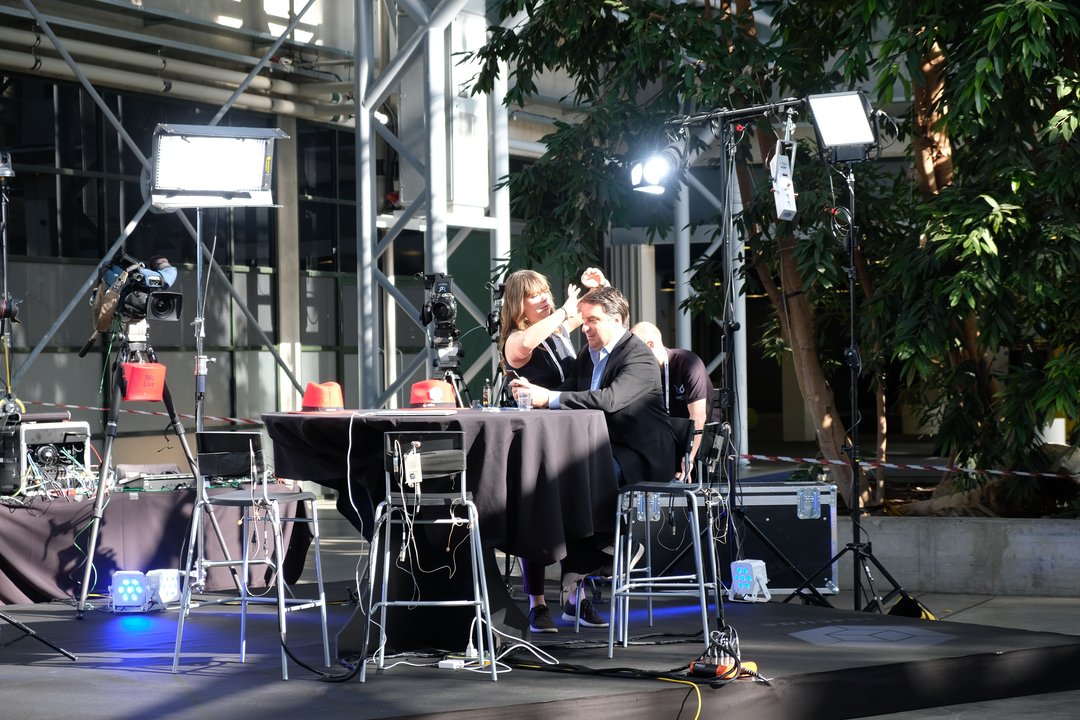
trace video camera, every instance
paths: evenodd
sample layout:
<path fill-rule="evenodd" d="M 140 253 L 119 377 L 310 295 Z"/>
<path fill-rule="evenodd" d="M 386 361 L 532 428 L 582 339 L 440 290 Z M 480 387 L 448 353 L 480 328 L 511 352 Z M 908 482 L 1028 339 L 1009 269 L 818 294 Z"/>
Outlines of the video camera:
<path fill-rule="evenodd" d="M 117 310 L 125 322 L 133 322 L 145 319 L 168 321 L 177 321 L 181 318 L 182 293 L 165 291 L 176 282 L 177 271 L 164 256 L 153 256 L 146 265 L 131 256 L 124 254 L 103 271 L 102 281 L 106 288 L 111 288 L 121 280 Z"/>
<path fill-rule="evenodd" d="M 491 302 L 492 308 L 487 317 L 486 329 L 493 342 L 498 342 L 501 326 L 501 311 L 505 287 L 503 283 L 487 283 L 487 287 L 491 290 Z"/>
<path fill-rule="evenodd" d="M 177 321 L 181 315 L 182 293 L 164 291 L 174 284 L 178 271 L 162 256 L 151 257 L 148 267 L 140 261 L 125 254 L 113 258 L 109 265 L 100 270 L 98 285 L 91 294 L 90 303 L 94 331 L 79 352 L 79 357 L 84 357 L 93 345 L 98 335 L 108 332 L 117 313 L 126 325 L 147 319 Z"/>
<path fill-rule="evenodd" d="M 452 276 L 440 273 L 426 275 L 417 274 L 418 278 L 423 277 L 425 289 L 429 291 L 429 297 L 421 309 L 420 320 L 425 327 L 434 322 L 431 345 L 436 351 L 435 367 L 441 370 L 457 370 L 462 353 L 458 340 L 460 333 L 456 325 L 457 303 L 452 291 Z"/>
<path fill-rule="evenodd" d="M 420 320 L 424 327 L 434 322 L 433 333 L 433 342 L 436 347 L 446 346 L 457 340 L 460 334 L 456 325 L 457 303 L 452 291 L 452 277 L 441 273 L 437 273 L 429 275 L 423 275 L 426 290 L 430 292 L 429 298 L 422 308 Z"/>

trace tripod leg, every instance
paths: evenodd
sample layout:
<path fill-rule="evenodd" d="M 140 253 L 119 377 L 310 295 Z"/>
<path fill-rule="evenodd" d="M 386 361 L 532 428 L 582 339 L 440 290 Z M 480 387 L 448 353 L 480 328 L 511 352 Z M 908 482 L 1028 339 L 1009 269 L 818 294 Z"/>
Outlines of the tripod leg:
<path fill-rule="evenodd" d="M 46 638 L 42 636 L 28 626 L 12 618 L 7 614 L 0 612 L 0 619 L 10 624 L 28 636 L 34 638 L 72 660 L 76 661 L 78 657 Z"/>
<path fill-rule="evenodd" d="M 910 594 L 903 588 L 873 554 L 870 543 L 866 543 L 860 557 L 863 563 L 865 576 L 866 574 L 873 599 L 872 604 L 876 605 L 877 612 L 886 612 L 885 607 L 895 596 L 914 601 Z M 873 580 L 867 563 L 873 565 L 892 588 L 884 597 L 880 597 L 873 586 Z"/>
<path fill-rule="evenodd" d="M 814 576 L 808 577 L 771 541 L 747 515 L 743 507 L 734 507 L 732 513 L 742 520 L 744 527 L 748 528 L 758 539 L 762 541 L 775 557 L 779 560 L 801 580 L 797 590 L 789 595 L 784 601 L 785 603 L 797 595 L 806 599 L 801 590 L 807 590 L 813 598 L 812 604 L 828 607 L 833 607 L 813 584 L 813 580 L 826 568 L 817 571 Z"/>
<path fill-rule="evenodd" d="M 785 603 L 797 596 L 802 597 L 803 590 L 812 590 L 824 601 L 826 606 L 833 607 L 816 589 L 812 587 L 812 581 L 820 576 L 842 557 L 848 551 L 858 552 L 857 548 L 849 544 L 837 553 L 811 574 L 806 576 L 806 580 L 794 589 L 784 600 Z"/>
<path fill-rule="evenodd" d="M 95 556 L 112 458 L 112 451 L 117 429 L 117 421 L 122 394 L 121 382 L 122 372 L 121 363 L 117 361 L 113 386 L 113 395 L 107 416 L 103 454 L 100 465 L 98 483 L 96 491 L 94 508 L 90 523 L 90 535 L 88 543 L 83 577 L 76 615 L 77 619 L 83 619 L 93 571 Z"/>
<path fill-rule="evenodd" d="M 454 389 L 458 407 L 467 408 L 471 406 L 471 396 L 468 387 L 464 382 L 461 376 L 454 370 L 447 370 L 444 374 L 444 379 L 451 384 Z"/>

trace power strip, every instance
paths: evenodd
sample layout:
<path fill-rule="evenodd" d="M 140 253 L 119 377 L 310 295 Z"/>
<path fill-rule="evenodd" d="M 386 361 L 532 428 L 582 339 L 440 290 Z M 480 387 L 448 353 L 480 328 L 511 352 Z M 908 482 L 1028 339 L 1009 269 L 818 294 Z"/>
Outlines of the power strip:
<path fill-rule="evenodd" d="M 439 661 L 438 666 L 441 669 L 459 670 L 464 668 L 466 660 L 458 658 L 449 658 L 447 659 L 443 659 Z"/>

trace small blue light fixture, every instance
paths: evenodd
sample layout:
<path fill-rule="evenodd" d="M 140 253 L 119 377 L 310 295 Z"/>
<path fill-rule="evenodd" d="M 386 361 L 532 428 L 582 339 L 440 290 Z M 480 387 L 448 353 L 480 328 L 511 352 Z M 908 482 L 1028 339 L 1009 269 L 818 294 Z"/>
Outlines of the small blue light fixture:
<path fill-rule="evenodd" d="M 768 579 L 765 563 L 760 560 L 740 560 L 731 562 L 731 584 L 728 594 L 729 601 L 752 602 L 768 602 L 771 598 L 771 593 L 767 587 Z"/>
<path fill-rule="evenodd" d="M 148 580 L 144 573 L 136 571 L 117 571 L 113 576 L 109 594 L 109 611 L 119 613 L 125 613 L 144 612 L 148 609 L 150 600 L 148 589 Z"/>

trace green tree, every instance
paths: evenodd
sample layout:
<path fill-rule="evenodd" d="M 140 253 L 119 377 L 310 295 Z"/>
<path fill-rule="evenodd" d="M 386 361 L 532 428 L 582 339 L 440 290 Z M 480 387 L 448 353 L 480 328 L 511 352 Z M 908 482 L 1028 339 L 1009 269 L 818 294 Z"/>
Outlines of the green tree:
<path fill-rule="evenodd" d="M 1076 46 L 1080 33 L 1080 9 L 1065 3 L 1013 0 L 1000 3 L 867 0 L 710 4 L 493 0 L 492 9 L 503 22 L 478 55 L 483 64 L 475 89 L 489 91 L 494 74 L 509 66 L 507 103 L 525 105 L 545 72 L 564 72 L 575 84 L 567 99 L 580 111 L 579 122 L 560 123 L 546 139 L 548 151 L 538 163 L 508 178 L 516 212 L 526 219 L 524 261 L 558 255 L 572 268 L 597 258 L 604 233 L 633 216 L 624 174 L 628 157 L 661 138 L 664 119 L 702 109 L 759 105 L 773 98 L 872 86 L 879 104 L 901 101 L 911 108 L 899 121 L 899 139 L 910 140 L 911 171 L 890 178 L 871 163 L 859 167 L 857 275 L 863 299 L 859 337 L 867 377 L 877 380 L 895 362 L 912 396 L 930 399 L 924 411 L 938 423 L 937 443 L 955 462 L 974 467 L 1038 468 L 1036 429 L 1050 418 L 1080 416 L 1080 245 L 1076 130 L 1080 107 Z M 797 163 L 800 214 L 793 223 L 776 223 L 746 167 L 747 147 L 741 147 L 740 184 L 748 207 L 742 219 L 751 250 L 746 263 L 776 309 L 776 347 L 792 354 L 807 408 L 816 425 L 824 457 L 841 459 L 847 439 L 819 354 L 822 336 L 843 316 L 836 289 L 845 283 L 842 212 L 845 199 L 832 168 L 806 160 Z M 777 117 L 746 129 L 765 151 L 772 145 Z M 716 306 L 711 283 L 701 282 L 694 306 L 705 313 Z M 878 384 L 878 458 L 884 460 L 884 384 Z M 663 200 L 649 220 L 651 232 L 666 232 Z M 1033 494 L 1029 482 L 1010 481 L 1014 501 Z M 702 259 L 699 277 L 715 271 L 712 258 Z M 758 37 L 759 21 L 771 17 L 768 38 Z"/>

